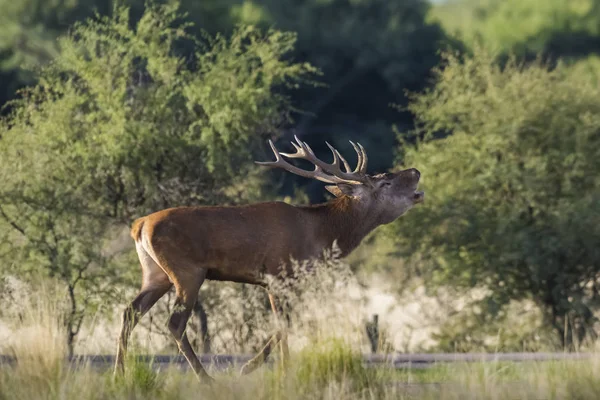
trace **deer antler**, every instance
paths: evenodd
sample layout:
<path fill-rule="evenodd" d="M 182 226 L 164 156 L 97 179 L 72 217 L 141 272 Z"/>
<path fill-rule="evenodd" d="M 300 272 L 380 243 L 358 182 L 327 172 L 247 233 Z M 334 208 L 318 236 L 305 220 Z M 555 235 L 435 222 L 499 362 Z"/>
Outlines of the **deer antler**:
<path fill-rule="evenodd" d="M 277 160 L 269 162 L 256 162 L 257 164 L 272 167 L 278 167 L 300 176 L 316 179 L 331 184 L 345 183 L 354 184 L 366 184 L 369 182 L 366 172 L 368 158 L 365 150 L 362 145 L 354 143 L 350 141 L 357 154 L 358 158 L 357 166 L 352 173 L 348 163 L 336 149 L 326 142 L 333 155 L 334 160 L 332 164 L 324 162 L 316 157 L 313 151 L 307 143 L 300 141 L 298 137 L 294 136 L 297 143 L 291 142 L 297 152 L 292 154 L 286 153 L 280 153 L 276 148 L 270 139 L 269 143 Z M 282 156 L 289 158 L 304 159 L 314 164 L 316 168 L 312 171 L 307 171 L 292 165 L 283 159 Z M 345 173 L 341 169 L 340 161 L 344 165 Z"/>

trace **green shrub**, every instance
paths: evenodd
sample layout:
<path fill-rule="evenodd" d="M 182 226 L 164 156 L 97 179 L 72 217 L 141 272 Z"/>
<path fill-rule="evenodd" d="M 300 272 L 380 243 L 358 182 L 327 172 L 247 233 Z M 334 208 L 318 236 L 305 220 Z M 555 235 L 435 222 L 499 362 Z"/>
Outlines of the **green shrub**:
<path fill-rule="evenodd" d="M 318 342 L 308 346 L 295 355 L 294 363 L 296 383 L 301 387 L 312 387 L 316 386 L 321 387 L 333 382 L 338 383 L 350 383 L 354 389 L 361 389 L 368 386 L 370 374 L 366 367 L 364 366 L 361 354 L 356 352 L 340 339 L 330 339 Z"/>
<path fill-rule="evenodd" d="M 434 88 L 413 97 L 410 109 L 416 116 L 419 124 L 417 145 L 402 147 L 404 165 L 421 169 L 422 186 L 427 194 L 427 200 L 387 231 L 396 242 L 399 254 L 409 257 L 429 288 L 446 285 L 465 290 L 479 287 L 485 294 L 471 306 L 478 306 L 486 321 L 478 326 L 483 337 L 497 334 L 489 331 L 493 320 L 501 318 L 511 301 L 529 300 L 543 312 L 539 328 L 552 330 L 560 347 L 576 347 L 594 336 L 595 312 L 599 305 L 595 282 L 600 271 L 600 248 L 597 244 L 600 227 L 600 87 L 561 65 L 550 71 L 541 61 L 525 67 L 513 61 L 501 68 L 488 52 L 477 51 L 474 56 L 462 58 L 447 53 L 443 68 L 436 69 Z"/>

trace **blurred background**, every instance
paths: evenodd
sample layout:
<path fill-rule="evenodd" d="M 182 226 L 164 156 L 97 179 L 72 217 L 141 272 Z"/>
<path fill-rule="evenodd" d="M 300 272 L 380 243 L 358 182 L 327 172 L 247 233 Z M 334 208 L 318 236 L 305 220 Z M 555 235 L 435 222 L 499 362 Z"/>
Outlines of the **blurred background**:
<path fill-rule="evenodd" d="M 427 201 L 398 221 L 375 231 L 347 261 L 361 281 L 357 288 L 365 297 L 365 321 L 377 312 L 382 331 L 395 351 L 505 351 L 580 350 L 594 346 L 598 332 L 600 253 L 600 85 L 600 0 L 253 0 L 113 1 L 109 0 L 0 0 L 0 98 L 3 120 L 0 130 L 0 267 L 4 304 L 17 304 L 21 291 L 52 280 L 65 297 L 65 321 L 70 350 L 86 351 L 79 336 L 93 315 L 111 320 L 139 285 L 139 272 L 127 229 L 135 218 L 169 206 L 243 203 L 278 199 L 303 205 L 328 200 L 323 184 L 255 166 L 251 161 L 271 158 L 265 139 L 274 138 L 279 148 L 287 151 L 294 134 L 310 144 L 320 157 L 329 160 L 328 141 L 353 163 L 356 159 L 348 140 L 361 142 L 369 154 L 369 173 L 412 167 L 420 169 Z M 221 286 L 211 284 L 202 289 L 197 321 L 200 341 L 207 342 L 217 327 L 215 294 Z M 8 335 L 21 311 L 8 308 L 0 313 Z M 259 295 L 238 284 L 237 296 Z"/>

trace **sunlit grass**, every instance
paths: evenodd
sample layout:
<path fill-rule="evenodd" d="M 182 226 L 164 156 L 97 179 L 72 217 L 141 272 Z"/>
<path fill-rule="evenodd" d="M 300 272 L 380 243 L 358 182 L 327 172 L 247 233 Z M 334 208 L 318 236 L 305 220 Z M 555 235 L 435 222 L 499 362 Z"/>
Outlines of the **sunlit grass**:
<path fill-rule="evenodd" d="M 572 361 L 524 362 L 518 363 L 504 362 L 441 364 L 425 369 L 368 368 L 363 365 L 358 354 L 341 341 L 328 340 L 293 354 L 289 368 L 284 372 L 277 362 L 270 366 L 265 366 L 248 376 L 239 376 L 236 368 L 223 372 L 210 371 L 216 382 L 211 385 L 198 382 L 191 371 L 174 368 L 155 369 L 149 364 L 129 360 L 124 377 L 113 379 L 112 370 L 96 371 L 89 364 L 76 367 L 60 362 L 53 364 L 20 361 L 13 367 L 0 368 L 0 399 L 185 399 L 201 397 L 207 399 L 402 399 L 416 398 L 431 399 L 596 399 L 600 394 L 600 359 Z M 36 349 L 42 350 L 45 340 L 42 336 Z M 34 359 L 49 358 L 45 353 Z M 60 354 L 54 354 L 56 360 L 61 359 Z"/>
<path fill-rule="evenodd" d="M 350 276 L 341 264 L 329 263 L 322 269 L 313 270 L 310 275 L 296 276 L 297 290 L 287 292 L 284 287 L 276 288 L 279 296 L 294 304 L 290 336 L 296 343 L 291 349 L 290 368 L 282 369 L 278 350 L 273 353 L 274 361 L 245 376 L 239 376 L 239 366 L 223 371 L 207 370 L 216 380 L 212 385 L 199 382 L 190 370 L 173 367 L 157 367 L 151 363 L 136 361 L 136 354 L 145 353 L 145 349 L 132 343 L 126 362 L 124 376 L 113 377 L 112 368 L 100 370 L 89 364 L 74 365 L 66 362 L 65 327 L 61 314 L 60 302 L 49 293 L 39 292 L 34 302 L 23 305 L 18 328 L 7 343 L 1 343 L 0 353 L 12 355 L 16 360 L 15 366 L 0 366 L 0 400 L 17 399 L 80 400 L 103 399 L 185 399 L 196 398 L 222 400 L 253 399 L 479 399 L 595 399 L 600 397 L 600 358 L 585 360 L 511 363 L 507 362 L 441 363 L 425 369 L 395 368 L 391 366 L 369 367 L 363 364 L 361 344 L 362 326 L 353 314 L 357 304 L 346 299 L 345 286 Z M 267 331 L 274 326 L 261 326 Z"/>

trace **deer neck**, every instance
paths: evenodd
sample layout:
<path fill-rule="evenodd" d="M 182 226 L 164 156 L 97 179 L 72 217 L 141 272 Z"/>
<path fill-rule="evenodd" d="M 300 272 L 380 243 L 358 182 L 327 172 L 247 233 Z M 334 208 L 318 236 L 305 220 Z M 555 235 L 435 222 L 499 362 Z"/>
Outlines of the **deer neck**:
<path fill-rule="evenodd" d="M 316 207 L 320 216 L 317 236 L 321 238 L 327 247 L 331 247 L 336 240 L 343 256 L 346 256 L 356 248 L 367 235 L 379 225 L 377 216 L 366 207 L 362 206 L 357 200 L 347 196 L 343 196 Z"/>

